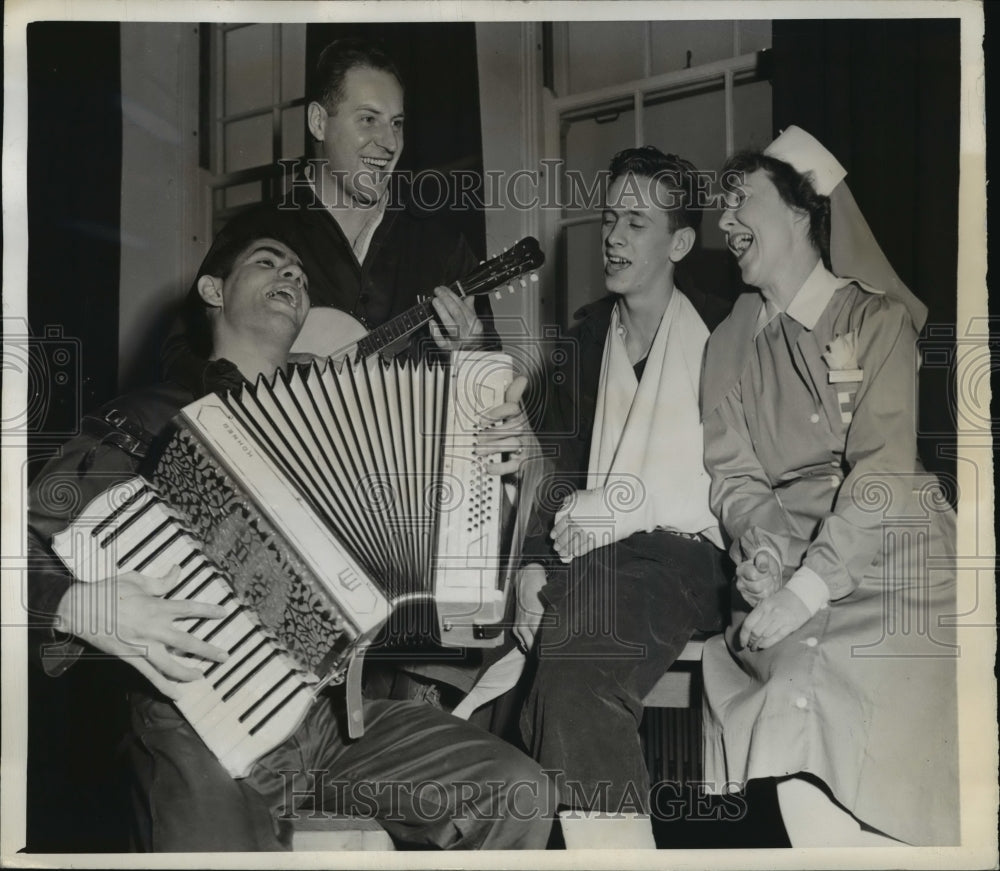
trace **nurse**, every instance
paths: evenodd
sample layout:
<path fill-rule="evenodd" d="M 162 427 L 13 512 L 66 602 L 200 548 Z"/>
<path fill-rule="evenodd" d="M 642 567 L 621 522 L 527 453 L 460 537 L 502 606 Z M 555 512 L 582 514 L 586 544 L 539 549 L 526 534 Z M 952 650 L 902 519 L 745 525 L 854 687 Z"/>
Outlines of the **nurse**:
<path fill-rule="evenodd" d="M 731 627 L 705 647 L 706 779 L 720 790 L 738 788 L 753 778 L 778 778 L 778 802 L 792 846 L 954 844 L 959 840 L 954 632 L 940 619 L 955 614 L 954 515 L 935 478 L 923 471 L 916 448 L 917 338 L 927 310 L 899 280 L 876 243 L 844 180 L 846 173 L 824 146 L 799 128 L 790 127 L 763 152 L 737 155 L 725 167 L 726 207 L 720 223 L 746 283 L 758 291 L 744 294 L 708 342 L 702 398 L 706 465 L 712 479 L 711 502 L 730 539 L 738 594 Z"/>

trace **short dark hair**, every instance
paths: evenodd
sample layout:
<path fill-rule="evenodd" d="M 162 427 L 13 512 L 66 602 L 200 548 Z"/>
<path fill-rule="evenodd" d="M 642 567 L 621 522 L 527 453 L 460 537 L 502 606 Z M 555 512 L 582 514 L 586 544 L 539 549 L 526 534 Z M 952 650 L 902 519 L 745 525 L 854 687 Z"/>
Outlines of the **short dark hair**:
<path fill-rule="evenodd" d="M 678 205 L 667 210 L 669 228 L 671 232 L 684 227 L 690 227 L 697 232 L 700 228 L 702 212 L 697 203 L 697 170 L 692 163 L 674 154 L 665 154 L 653 145 L 624 149 L 615 154 L 609 165 L 609 184 L 622 176 L 630 174 L 653 179 L 677 196 Z"/>
<path fill-rule="evenodd" d="M 208 357 L 212 350 L 212 337 L 207 305 L 198 290 L 198 282 L 205 274 L 222 279 L 228 278 L 235 266 L 237 258 L 257 239 L 272 239 L 284 244 L 301 258 L 302 244 L 298 229 L 296 212 L 282 209 L 270 204 L 259 204 L 237 214 L 216 235 L 200 266 L 181 309 L 181 317 L 193 350 L 203 357 Z"/>
<path fill-rule="evenodd" d="M 342 38 L 329 43 L 322 51 L 310 75 L 307 87 L 307 102 L 317 102 L 333 115 L 344 96 L 344 79 L 350 70 L 357 67 L 384 71 L 394 76 L 403 89 L 403 79 L 394 61 L 377 45 L 360 38 Z"/>
<path fill-rule="evenodd" d="M 722 173 L 737 173 L 748 174 L 763 169 L 775 186 L 783 202 L 791 208 L 807 212 L 810 221 L 809 238 L 821 257 L 825 267 L 831 269 L 830 252 L 830 202 L 828 197 L 817 193 L 810 174 L 802 174 L 786 162 L 759 151 L 744 151 L 736 154 L 726 162 Z"/>

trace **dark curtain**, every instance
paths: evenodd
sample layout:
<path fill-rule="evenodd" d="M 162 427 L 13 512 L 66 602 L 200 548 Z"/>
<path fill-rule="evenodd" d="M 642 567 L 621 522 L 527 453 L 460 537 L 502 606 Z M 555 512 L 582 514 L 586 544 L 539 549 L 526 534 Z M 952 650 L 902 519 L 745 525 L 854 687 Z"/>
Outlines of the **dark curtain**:
<path fill-rule="evenodd" d="M 920 408 L 920 450 L 926 466 L 949 477 L 954 475 L 954 397 L 949 368 L 954 357 L 957 280 L 959 145 L 960 30 L 957 19 L 895 20 L 777 21 L 773 22 L 773 121 L 775 134 L 792 123 L 806 129 L 827 146 L 847 169 L 850 188 L 888 258 L 901 278 L 929 308 L 928 324 L 923 333 Z"/>
<path fill-rule="evenodd" d="M 482 200 L 482 149 L 475 25 L 471 23 L 362 23 L 358 24 L 310 24 L 307 29 L 307 71 L 312 69 L 323 47 L 337 38 L 361 37 L 377 44 L 395 61 L 403 78 L 405 93 L 405 141 L 398 171 L 410 171 L 416 180 L 421 172 L 435 170 L 448 179 L 450 189 L 444 193 L 428 175 L 426 183 L 414 192 L 414 197 L 465 235 L 477 256 L 486 259 L 485 222 L 482 210 L 473 206 Z M 464 196 L 456 172 L 478 180 Z"/>
<path fill-rule="evenodd" d="M 993 295 L 988 293 L 988 301 L 990 348 L 990 382 L 992 390 L 990 415 L 992 442 L 996 446 L 1000 422 L 1000 344 L 1000 304 Z M 1000 16 L 996 4 L 984 4 L 985 37 L 984 42 L 986 93 L 987 97 L 994 96 L 998 80 L 997 65 L 990 62 L 990 51 L 996 49 L 997 39 L 995 25 Z M 987 287 L 989 288 L 1000 272 L 1000 245 L 989 243 L 995 237 L 988 231 L 988 246 Z M 989 121 L 985 118 L 987 129 L 986 170 L 988 178 L 1000 178 L 1000 160 L 997 147 L 990 148 Z M 997 195 L 987 187 L 987 226 L 995 228 L 998 211 Z M 1000 465 L 994 461 L 994 493 L 1000 492 Z M 998 722 L 1000 722 L 1000 710 L 998 710 Z M 996 124 L 994 124 L 994 139 L 996 132 Z"/>
<path fill-rule="evenodd" d="M 39 456 L 77 431 L 81 414 L 107 400 L 116 392 L 118 341 L 119 231 L 121 200 L 121 115 L 119 25 L 115 22 L 35 22 L 27 27 L 28 67 L 28 144 L 29 322 L 35 338 L 30 383 L 32 456 Z"/>
<path fill-rule="evenodd" d="M 28 69 L 28 312 L 32 335 L 29 375 L 29 453 L 36 468 L 78 427 L 81 415 L 114 395 L 117 380 L 121 142 L 119 23 L 43 22 L 27 27 Z M 46 678 L 34 665 L 29 668 L 29 708 L 27 844 L 29 851 L 119 850 L 126 848 L 120 770 L 115 763 L 115 747 L 126 725 L 124 703 L 107 662 L 81 663 L 59 679 Z"/>

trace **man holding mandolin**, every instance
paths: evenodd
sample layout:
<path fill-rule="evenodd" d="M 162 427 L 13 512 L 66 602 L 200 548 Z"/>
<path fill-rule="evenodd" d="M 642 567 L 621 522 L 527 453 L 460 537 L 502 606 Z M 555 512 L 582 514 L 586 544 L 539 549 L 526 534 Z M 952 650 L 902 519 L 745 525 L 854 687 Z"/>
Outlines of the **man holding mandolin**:
<path fill-rule="evenodd" d="M 432 292 L 433 323 L 403 334 L 402 348 L 415 355 L 426 353 L 420 342 L 444 349 L 499 347 L 487 297 L 464 298 L 448 285 L 476 271 L 477 260 L 465 239 L 440 221 L 390 200 L 392 175 L 404 146 L 403 83 L 395 63 L 378 48 L 360 39 L 340 39 L 325 47 L 308 80 L 307 122 L 315 153 L 278 207 L 299 240 L 298 250 L 311 282 L 314 313 L 328 307 L 351 317 L 337 322 L 324 350 L 330 354 L 357 340 L 361 335 L 405 314 L 418 301 L 418 294 Z M 176 327 L 164 346 L 162 357 L 167 376 L 203 366 L 184 330 Z"/>

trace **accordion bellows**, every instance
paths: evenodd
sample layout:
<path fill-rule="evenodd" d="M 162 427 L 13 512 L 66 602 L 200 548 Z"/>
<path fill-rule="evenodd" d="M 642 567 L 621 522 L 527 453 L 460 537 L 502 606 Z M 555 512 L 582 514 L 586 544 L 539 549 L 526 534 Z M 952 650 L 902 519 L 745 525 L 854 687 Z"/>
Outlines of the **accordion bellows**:
<path fill-rule="evenodd" d="M 184 424 L 165 447 L 152 478 L 204 543 L 210 558 L 233 572 L 238 592 L 263 620 L 295 621 L 280 636 L 305 647 L 301 653 L 315 663 L 312 639 L 336 630 L 319 603 L 332 595 L 352 636 L 372 633 L 399 604 L 418 599 L 432 601 L 438 614 L 439 641 L 445 645 L 493 644 L 475 628 L 502 619 L 510 531 L 503 529 L 502 488 L 473 453 L 481 427 L 479 413 L 501 403 L 512 376 L 509 356 L 497 353 L 458 352 L 447 366 L 424 362 L 386 362 L 377 357 L 355 364 L 303 367 L 223 396 L 209 395 L 182 410 Z"/>

